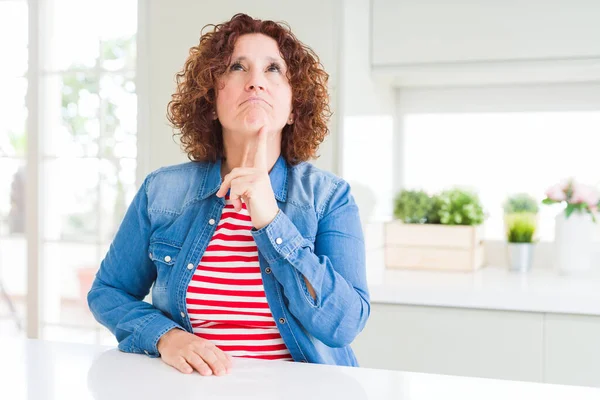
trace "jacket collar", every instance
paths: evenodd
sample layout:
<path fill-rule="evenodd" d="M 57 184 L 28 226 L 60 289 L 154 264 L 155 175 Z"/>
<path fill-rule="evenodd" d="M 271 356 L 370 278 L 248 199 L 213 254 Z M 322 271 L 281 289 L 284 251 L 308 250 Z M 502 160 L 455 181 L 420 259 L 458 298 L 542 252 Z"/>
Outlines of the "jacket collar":
<path fill-rule="evenodd" d="M 281 202 L 285 202 L 287 197 L 287 189 L 288 167 L 284 158 L 280 155 L 276 162 L 269 173 L 272 188 L 276 199 Z M 222 182 L 220 174 L 222 160 L 218 159 L 215 163 L 206 163 L 204 171 L 205 176 L 198 195 L 201 200 L 205 199 L 210 196 L 215 194 L 218 190 Z"/>

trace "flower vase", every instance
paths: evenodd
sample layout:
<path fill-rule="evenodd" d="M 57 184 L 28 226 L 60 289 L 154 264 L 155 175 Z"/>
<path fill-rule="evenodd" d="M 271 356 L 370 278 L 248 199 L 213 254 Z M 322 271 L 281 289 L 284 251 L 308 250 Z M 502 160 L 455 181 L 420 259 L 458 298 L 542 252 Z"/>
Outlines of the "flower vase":
<path fill-rule="evenodd" d="M 565 212 L 561 212 L 556 216 L 555 235 L 555 256 L 556 268 L 560 273 L 569 275 L 585 273 L 591 270 L 592 263 L 594 232 L 594 222 L 591 215 L 587 213 L 574 212 L 567 218 Z"/>

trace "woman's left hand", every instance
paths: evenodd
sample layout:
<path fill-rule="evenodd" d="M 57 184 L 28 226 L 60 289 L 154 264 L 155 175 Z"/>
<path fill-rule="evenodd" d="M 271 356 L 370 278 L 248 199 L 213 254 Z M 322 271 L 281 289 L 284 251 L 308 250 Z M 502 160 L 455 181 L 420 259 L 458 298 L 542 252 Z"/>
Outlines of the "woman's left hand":
<path fill-rule="evenodd" d="M 230 190 L 229 196 L 237 212 L 242 209 L 242 199 L 246 206 L 251 218 L 253 227 L 258 230 L 269 224 L 275 217 L 279 210 L 271 184 L 268 172 L 267 157 L 267 127 L 263 126 L 259 131 L 257 137 L 257 144 L 253 160 L 249 162 L 244 162 L 242 167 L 235 168 L 228 174 L 224 178 L 220 188 L 216 194 L 219 198 L 226 195 L 228 190 Z M 248 160 L 248 153 L 245 159 Z"/>

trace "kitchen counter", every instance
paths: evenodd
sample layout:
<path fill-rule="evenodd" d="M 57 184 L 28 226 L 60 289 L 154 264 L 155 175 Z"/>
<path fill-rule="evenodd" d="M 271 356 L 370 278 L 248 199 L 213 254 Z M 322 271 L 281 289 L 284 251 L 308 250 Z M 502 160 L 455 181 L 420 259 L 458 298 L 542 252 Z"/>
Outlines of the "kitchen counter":
<path fill-rule="evenodd" d="M 1 356 L 0 363 L 0 399 L 58 399 L 62 400 L 105 399 L 146 399 L 250 399 L 383 399 L 429 400 L 444 399 L 478 400 L 509 399 L 574 399 L 583 400 L 600 398 L 600 389 L 572 386 L 567 386 L 426 374 L 272 361 L 235 359 L 231 374 L 223 377 L 203 377 L 198 374 L 183 375 L 159 360 L 142 355 L 127 354 L 108 347 L 29 340 L 3 339 L 0 343 Z"/>
<path fill-rule="evenodd" d="M 528 273 L 514 273 L 505 268 L 493 267 L 485 267 L 473 273 L 428 271 L 395 270 L 382 268 L 368 270 L 369 285 L 372 303 L 451 307 L 518 311 L 531 312 L 600 315 L 600 277 L 596 274 L 578 277 L 564 276 L 552 270 L 533 270 Z"/>

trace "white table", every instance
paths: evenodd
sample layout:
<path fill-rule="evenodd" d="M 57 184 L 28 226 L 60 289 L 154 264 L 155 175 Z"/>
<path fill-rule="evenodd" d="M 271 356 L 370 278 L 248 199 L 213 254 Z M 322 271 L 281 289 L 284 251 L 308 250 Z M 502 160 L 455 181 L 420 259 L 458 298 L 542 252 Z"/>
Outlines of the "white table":
<path fill-rule="evenodd" d="M 123 399 L 163 400 L 206 399 L 303 399 L 388 399 L 421 400 L 456 399 L 466 400 L 523 399 L 572 399 L 583 400 L 600 398 L 600 389 L 447 376 L 272 361 L 261 361 L 236 359 L 231 374 L 223 377 L 203 377 L 198 374 L 184 375 L 166 365 L 159 359 L 151 359 L 146 356 L 121 353 L 115 349 L 98 346 L 59 343 L 31 340 L 4 339 L 0 337 L 0 399 L 45 399 L 75 400 L 92 399 L 114 400 Z"/>

